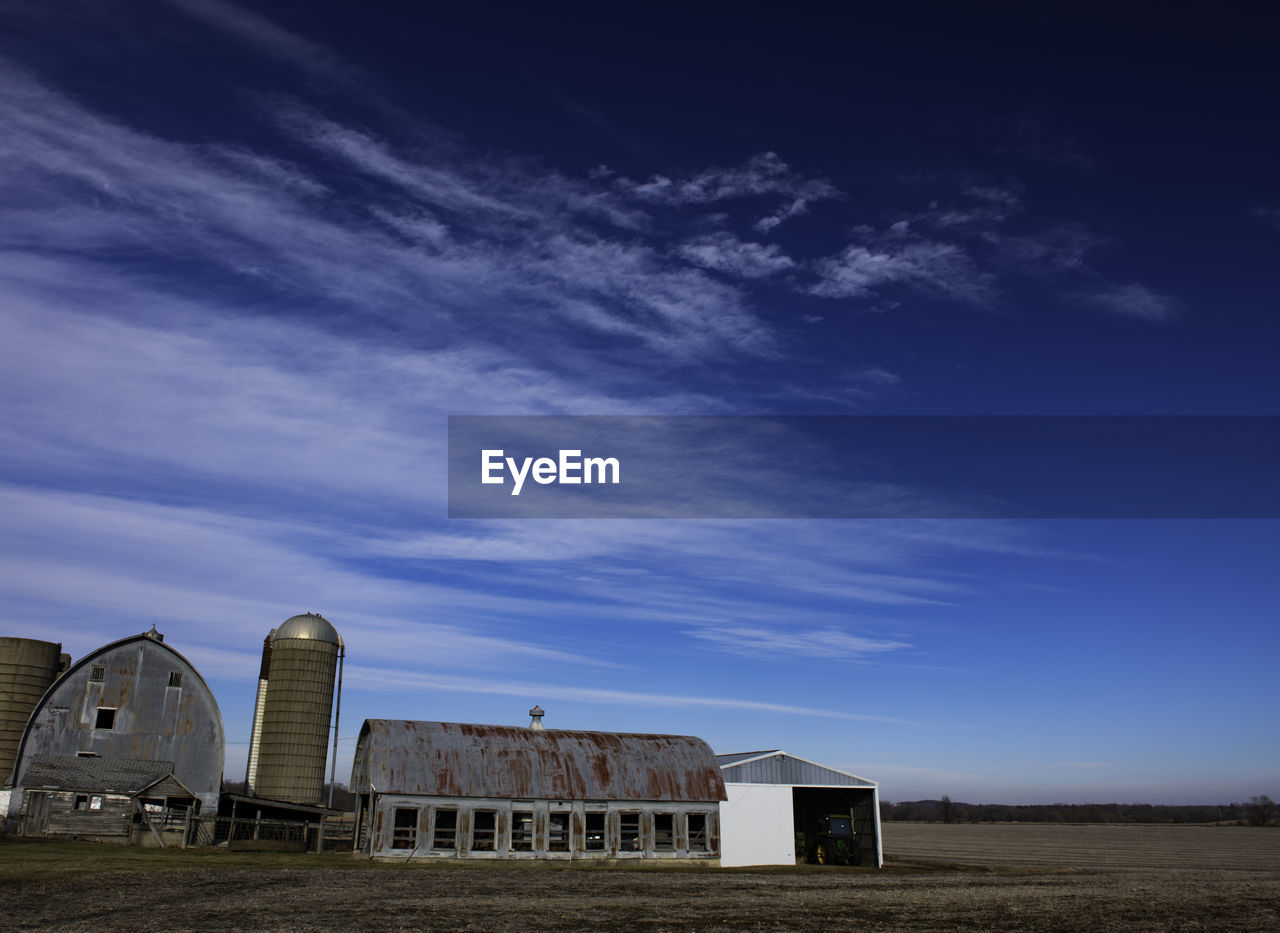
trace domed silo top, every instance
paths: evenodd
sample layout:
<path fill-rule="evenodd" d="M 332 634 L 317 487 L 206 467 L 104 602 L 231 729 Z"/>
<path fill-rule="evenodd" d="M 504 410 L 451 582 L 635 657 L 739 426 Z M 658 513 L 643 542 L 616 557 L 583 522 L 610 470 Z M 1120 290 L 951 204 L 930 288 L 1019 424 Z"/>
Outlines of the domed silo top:
<path fill-rule="evenodd" d="M 274 633 L 272 641 L 283 639 L 313 639 L 337 645 L 341 643 L 341 639 L 334 627 L 319 614 L 307 613 L 294 616 L 285 621 Z"/>

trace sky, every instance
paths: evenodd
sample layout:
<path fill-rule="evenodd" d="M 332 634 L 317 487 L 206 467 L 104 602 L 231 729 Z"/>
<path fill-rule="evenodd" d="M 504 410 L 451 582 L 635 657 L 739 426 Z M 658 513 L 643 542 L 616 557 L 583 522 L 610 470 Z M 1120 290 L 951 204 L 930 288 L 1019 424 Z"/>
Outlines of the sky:
<path fill-rule="evenodd" d="M 718 753 L 777 748 L 875 780 L 889 801 L 1223 803 L 1280 791 L 1275 638 L 1280 530 L 1275 519 L 448 519 L 447 420 L 450 415 L 1268 415 L 1279 414 L 1280 144 L 1274 119 L 1276 22 L 1216 4 L 847 5 L 844 9 L 558 5 L 81 0 L 3 3 L 0 11 L 0 630 L 59 642 L 75 657 L 155 625 L 210 681 L 225 720 L 228 779 L 242 778 L 262 637 L 296 612 L 320 611 L 346 640 L 338 780 L 365 717 L 522 724 L 536 702 L 548 727 L 701 735 Z"/>

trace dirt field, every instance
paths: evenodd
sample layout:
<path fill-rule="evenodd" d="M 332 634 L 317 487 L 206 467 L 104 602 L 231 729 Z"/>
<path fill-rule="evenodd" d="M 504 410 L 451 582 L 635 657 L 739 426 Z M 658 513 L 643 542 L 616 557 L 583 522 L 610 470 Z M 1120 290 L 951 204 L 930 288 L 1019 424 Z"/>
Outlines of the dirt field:
<path fill-rule="evenodd" d="M 913 930 L 1273 931 L 1280 928 L 1280 831 L 1243 828 L 889 824 L 885 826 L 887 865 L 883 870 L 807 867 L 780 869 L 632 869 L 536 864 L 373 863 L 348 857 L 125 849 L 85 844 L 0 842 L 0 929 L 66 931 L 205 930 L 487 930 L 798 931 L 844 929 Z"/>

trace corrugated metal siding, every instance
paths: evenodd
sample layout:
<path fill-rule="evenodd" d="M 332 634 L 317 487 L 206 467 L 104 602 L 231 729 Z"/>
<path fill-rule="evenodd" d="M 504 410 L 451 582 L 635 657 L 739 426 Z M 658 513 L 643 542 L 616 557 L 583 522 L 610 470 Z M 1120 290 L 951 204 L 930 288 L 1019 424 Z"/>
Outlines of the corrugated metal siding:
<path fill-rule="evenodd" d="M 724 783 L 711 750 L 700 738 L 681 736 L 533 729 L 506 726 L 390 720 L 366 720 L 360 734 L 352 776 L 352 790 L 439 796 L 579 800 L 716 801 L 725 799 Z"/>
<path fill-rule="evenodd" d="M 838 771 L 782 754 L 774 754 L 769 757 L 753 761 L 745 761 L 740 764 L 728 764 L 723 767 L 724 780 L 737 783 L 782 784 L 831 786 L 873 787 L 874 783 L 856 778 Z"/>

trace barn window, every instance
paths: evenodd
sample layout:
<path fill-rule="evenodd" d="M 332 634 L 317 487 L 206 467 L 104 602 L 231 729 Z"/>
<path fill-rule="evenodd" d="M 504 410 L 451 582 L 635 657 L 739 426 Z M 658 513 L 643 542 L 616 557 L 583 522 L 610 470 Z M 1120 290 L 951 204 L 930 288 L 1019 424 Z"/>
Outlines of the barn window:
<path fill-rule="evenodd" d="M 620 850 L 626 852 L 639 851 L 641 847 L 640 842 L 640 812 L 622 812 L 620 816 Z"/>
<path fill-rule="evenodd" d="M 603 851 L 605 847 L 605 822 L 606 814 L 602 812 L 589 812 L 585 812 L 585 835 L 584 848 L 588 851 Z"/>
<path fill-rule="evenodd" d="M 471 847 L 472 851 L 496 851 L 496 810 L 475 810 L 473 816 L 472 839 Z"/>
<path fill-rule="evenodd" d="M 511 850 L 527 852 L 533 850 L 533 832 L 534 826 L 533 813 L 529 811 L 512 811 Z"/>
<path fill-rule="evenodd" d="M 688 851 L 709 851 L 706 814 L 700 813 L 692 813 L 687 816 L 688 834 Z"/>
<path fill-rule="evenodd" d="M 115 724 L 116 708 L 111 708 L 101 707 L 97 708 L 94 728 L 102 730 L 113 730 Z"/>
<path fill-rule="evenodd" d="M 172 671 L 169 673 L 168 686 L 171 687 L 181 687 L 183 680 L 183 673 L 180 671 Z"/>
<path fill-rule="evenodd" d="M 674 828 L 674 815 L 670 813 L 655 813 L 654 818 L 654 850 L 673 851 L 675 847 Z"/>
<path fill-rule="evenodd" d="M 549 852 L 565 852 L 570 851 L 570 831 L 569 827 L 570 813 L 566 811 L 552 811 L 548 817 L 548 844 L 547 848 Z"/>
<path fill-rule="evenodd" d="M 391 846 L 394 849 L 417 849 L 417 832 L 418 812 L 417 808 L 394 808 L 393 834 Z"/>
<path fill-rule="evenodd" d="M 105 680 L 105 667 L 96 665 L 91 668 L 90 681 L 95 682 L 101 682 Z"/>
<path fill-rule="evenodd" d="M 89 795 L 76 795 L 73 807 L 74 810 L 84 810 L 88 809 Z"/>
<path fill-rule="evenodd" d="M 435 817 L 435 824 L 431 848 L 439 850 L 455 850 L 457 841 L 457 824 L 458 810 L 436 810 Z"/>
<path fill-rule="evenodd" d="M 97 753 L 90 751 L 82 751 L 76 751 L 76 757 L 81 758 L 96 758 L 100 757 Z"/>

